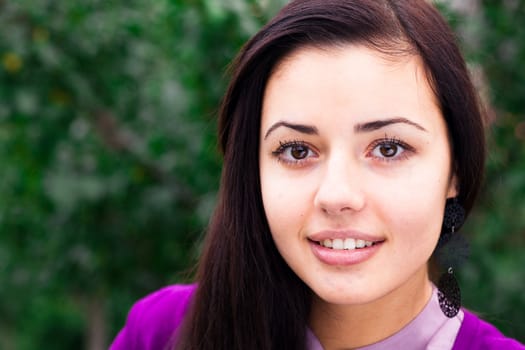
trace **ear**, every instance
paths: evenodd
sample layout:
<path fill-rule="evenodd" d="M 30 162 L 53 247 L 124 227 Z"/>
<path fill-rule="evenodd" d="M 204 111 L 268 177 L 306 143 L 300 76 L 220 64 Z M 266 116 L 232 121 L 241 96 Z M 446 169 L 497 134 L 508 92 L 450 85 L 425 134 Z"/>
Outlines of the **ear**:
<path fill-rule="evenodd" d="M 453 174 L 451 177 L 449 182 L 447 194 L 447 198 L 453 198 L 458 196 L 459 192 L 459 183 L 456 174 Z"/>

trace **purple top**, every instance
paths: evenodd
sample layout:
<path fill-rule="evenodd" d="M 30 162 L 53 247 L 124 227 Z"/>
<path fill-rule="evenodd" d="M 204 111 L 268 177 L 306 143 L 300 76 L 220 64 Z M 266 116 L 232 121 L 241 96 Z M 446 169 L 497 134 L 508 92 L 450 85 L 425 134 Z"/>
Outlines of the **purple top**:
<path fill-rule="evenodd" d="M 455 318 L 448 322 L 441 313 L 436 319 L 436 310 L 440 309 L 433 301 L 435 292 L 432 299 L 418 316 L 399 332 L 381 342 L 362 348 L 368 350 L 399 348 L 407 348 L 400 345 L 414 345 L 414 341 L 420 344 L 427 342 L 424 348 L 431 349 L 444 349 L 442 341 L 447 341 L 447 333 L 449 338 L 449 346 L 453 343 L 452 350 L 497 350 L 503 349 L 516 350 L 525 350 L 525 346 L 516 341 L 502 335 L 495 327 L 480 319 L 470 312 L 463 310 L 463 320 Z M 119 333 L 111 346 L 109 350 L 162 350 L 168 347 L 175 331 L 183 318 L 192 295 L 195 289 L 195 285 L 174 285 L 162 289 L 140 300 L 134 305 L 129 313 L 125 327 Z M 306 331 L 310 350 L 323 349 L 311 331 Z M 461 321 L 460 327 L 455 326 Z"/>

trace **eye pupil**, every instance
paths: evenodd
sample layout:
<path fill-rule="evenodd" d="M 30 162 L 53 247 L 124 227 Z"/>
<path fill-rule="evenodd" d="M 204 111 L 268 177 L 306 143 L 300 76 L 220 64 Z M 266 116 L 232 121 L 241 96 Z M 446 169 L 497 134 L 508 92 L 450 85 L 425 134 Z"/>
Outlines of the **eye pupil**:
<path fill-rule="evenodd" d="M 379 150 L 382 156 L 387 157 L 391 157 L 397 154 L 397 145 L 393 144 L 385 144 L 381 146 Z"/>
<path fill-rule="evenodd" d="M 304 146 L 300 145 L 296 145 L 291 148 L 291 154 L 293 158 L 298 159 L 305 159 L 308 154 L 308 148 Z"/>

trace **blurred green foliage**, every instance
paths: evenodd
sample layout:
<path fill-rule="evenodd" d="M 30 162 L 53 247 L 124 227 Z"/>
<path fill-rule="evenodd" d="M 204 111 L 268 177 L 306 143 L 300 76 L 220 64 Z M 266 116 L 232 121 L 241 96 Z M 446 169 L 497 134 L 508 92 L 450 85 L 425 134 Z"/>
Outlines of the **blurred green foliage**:
<path fill-rule="evenodd" d="M 226 83 L 225 68 L 242 44 L 265 20 L 275 3 L 159 0 L 153 2 L 142 0 L 102 0 L 40 1 L 0 1 L 0 161 L 2 165 L 0 187 L 0 349 L 40 349 L 51 343 L 55 349 L 104 348 L 122 324 L 130 304 L 139 297 L 162 285 L 186 278 L 184 273 L 196 260 L 199 239 L 213 206 L 221 162 L 215 148 L 215 112 Z"/>
<path fill-rule="evenodd" d="M 215 113 L 227 81 L 225 69 L 244 41 L 286 1 L 282 0 L 155 0 L 72 0 L 0 1 L 0 194 L 0 349 L 40 349 L 52 344 L 53 349 L 103 349 L 122 325 L 131 303 L 146 293 L 169 283 L 186 280 L 198 254 L 200 237 L 213 206 L 221 163 L 215 147 Z M 474 66 L 483 73 L 488 84 L 488 97 L 494 106 L 488 173 L 482 199 L 465 230 L 472 233 L 473 256 L 460 275 L 467 306 L 481 313 L 506 333 L 525 341 L 525 255 L 519 252 L 525 248 L 525 175 L 525 66 L 525 29 L 518 23 L 525 23 L 525 5 L 520 1 L 483 1 L 480 11 L 468 17 L 454 16 L 454 23 L 465 36 L 464 49 Z"/>
<path fill-rule="evenodd" d="M 460 32 L 464 33 L 463 42 L 464 50 L 473 66 L 488 104 L 489 152 L 485 183 L 478 206 L 464 229 L 471 237 L 471 257 L 463 270 L 463 288 L 466 305 L 480 313 L 483 317 L 496 325 L 508 335 L 519 339 L 525 343 L 525 250 L 525 40 L 525 0 L 502 1 L 481 0 L 477 12 L 457 23 Z"/>

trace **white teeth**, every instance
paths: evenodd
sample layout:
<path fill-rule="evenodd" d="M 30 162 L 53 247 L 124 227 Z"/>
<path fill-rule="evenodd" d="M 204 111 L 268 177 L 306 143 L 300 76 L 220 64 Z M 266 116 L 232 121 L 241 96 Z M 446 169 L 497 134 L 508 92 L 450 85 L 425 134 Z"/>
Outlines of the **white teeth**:
<path fill-rule="evenodd" d="M 341 239 L 334 239 L 332 244 L 332 248 L 338 250 L 342 250 L 344 247 L 343 240 Z"/>
<path fill-rule="evenodd" d="M 331 248 L 335 250 L 351 250 L 358 249 L 366 247 L 369 247 L 373 245 L 373 241 L 366 241 L 364 240 L 351 238 L 341 239 L 326 239 L 318 243 L 323 246 L 327 248 Z"/>
<path fill-rule="evenodd" d="M 355 239 L 351 238 L 348 238 L 344 240 L 344 249 L 346 249 L 351 250 L 356 248 L 356 243 Z"/>

